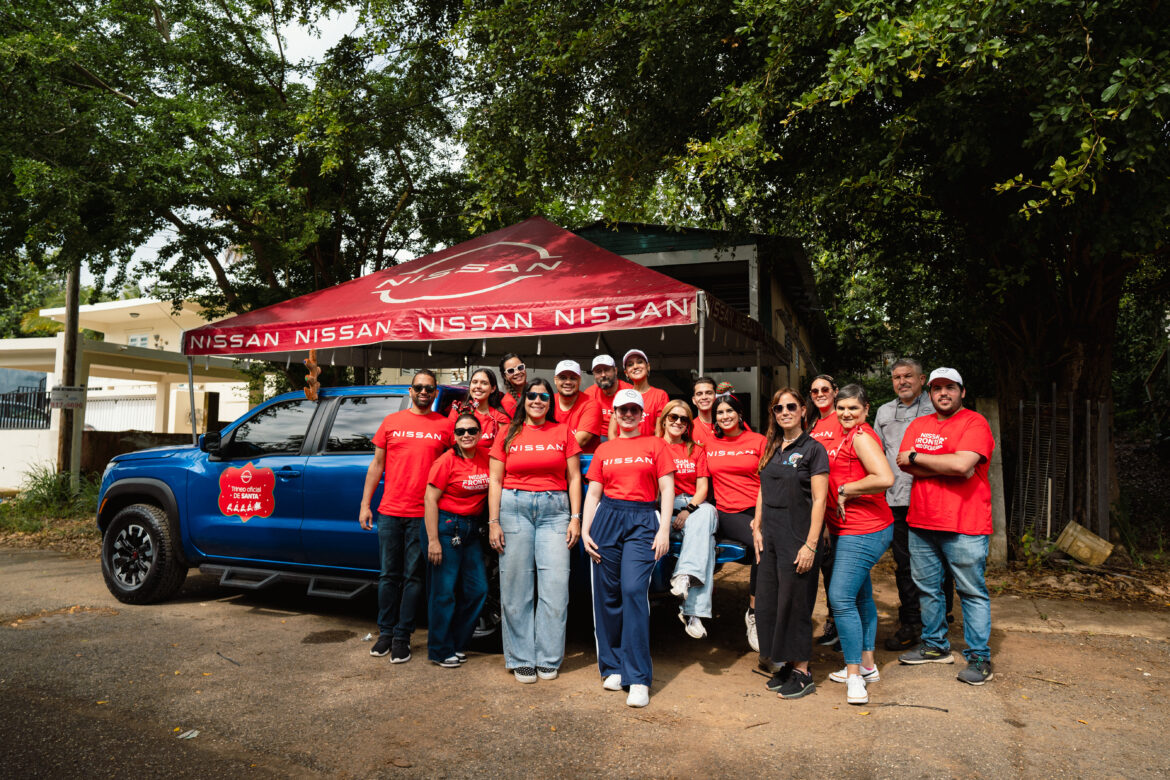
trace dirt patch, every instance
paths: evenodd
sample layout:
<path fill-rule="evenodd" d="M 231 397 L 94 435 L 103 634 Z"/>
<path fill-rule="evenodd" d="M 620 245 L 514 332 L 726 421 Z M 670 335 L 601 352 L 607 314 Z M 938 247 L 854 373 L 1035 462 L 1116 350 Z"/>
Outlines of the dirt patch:
<path fill-rule="evenodd" d="M 101 547 L 101 538 L 93 517 L 84 518 L 61 518 L 48 521 L 41 530 L 33 532 L 0 532 L 0 547 L 8 547 L 26 549 L 50 550 L 63 553 L 76 558 L 99 558 Z"/>
<path fill-rule="evenodd" d="M 45 610 L 35 613 L 17 616 L 9 616 L 0 618 L 0 622 L 10 628 L 30 628 L 40 624 L 55 622 L 71 617 L 80 615 L 115 616 L 119 614 L 118 610 L 106 607 L 94 607 L 78 605 L 52 610 Z"/>
<path fill-rule="evenodd" d="M 1036 569 L 1016 565 L 987 572 L 987 585 L 993 595 L 1007 594 L 1086 601 L 1118 601 L 1133 604 L 1170 606 L 1170 569 L 1149 567 L 1144 570 L 1114 570 L 1107 568 L 1094 569 L 1054 564 Z"/>

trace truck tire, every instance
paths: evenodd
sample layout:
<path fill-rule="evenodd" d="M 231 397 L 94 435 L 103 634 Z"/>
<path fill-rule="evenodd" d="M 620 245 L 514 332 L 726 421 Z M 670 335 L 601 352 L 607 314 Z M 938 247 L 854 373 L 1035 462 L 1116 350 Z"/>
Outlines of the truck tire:
<path fill-rule="evenodd" d="M 163 601 L 174 595 L 184 582 L 187 575 L 187 568 L 180 563 L 175 552 L 175 544 L 165 512 L 159 507 L 148 504 L 132 504 L 120 510 L 109 523 L 103 536 L 101 560 L 103 576 L 109 590 L 120 602 L 131 604 L 144 604 Z"/>

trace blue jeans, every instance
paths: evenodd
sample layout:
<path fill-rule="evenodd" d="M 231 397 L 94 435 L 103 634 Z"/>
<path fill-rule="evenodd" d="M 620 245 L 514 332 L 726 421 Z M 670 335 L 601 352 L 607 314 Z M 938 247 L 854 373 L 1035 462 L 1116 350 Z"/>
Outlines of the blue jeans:
<path fill-rule="evenodd" d="M 944 650 L 951 649 L 947 637 L 946 606 L 943 592 L 944 572 L 950 571 L 962 605 L 963 630 L 966 647 L 964 654 L 968 661 L 976 659 L 990 660 L 989 644 L 991 628 L 990 600 L 984 576 L 989 545 L 989 535 L 968 535 L 950 532 L 910 528 L 909 546 L 913 579 L 920 592 L 920 606 L 923 623 L 922 640 L 924 644 Z"/>
<path fill-rule="evenodd" d="M 714 535 L 718 520 L 715 507 L 708 503 L 703 503 L 689 515 L 682 531 L 671 531 L 672 539 L 681 539 L 682 544 L 673 575 L 687 574 L 699 583 L 688 590 L 688 595 L 683 605 L 683 615 L 711 618 L 714 567 L 716 558 Z M 675 495 L 674 510 L 676 514 L 692 501 L 692 497 L 684 494 Z"/>
<path fill-rule="evenodd" d="M 507 669 L 535 666 L 558 669 L 563 661 L 569 593 L 570 552 L 566 542 L 570 509 L 568 494 L 562 491 L 528 491 L 504 488 L 501 495 L 500 523 L 505 545 L 499 557 L 503 647 Z"/>
<path fill-rule="evenodd" d="M 377 527 L 380 550 L 380 572 L 378 584 L 378 625 L 380 635 L 409 639 L 414 629 L 416 610 L 423 592 L 420 535 L 421 517 L 402 517 L 378 513 Z"/>
<path fill-rule="evenodd" d="M 871 569 L 890 545 L 893 537 L 893 524 L 880 531 L 857 535 L 838 535 L 833 538 L 834 560 L 828 595 L 834 619 L 840 638 L 845 664 L 860 664 L 862 652 L 875 650 L 878 616 L 872 593 Z"/>
<path fill-rule="evenodd" d="M 430 586 L 428 609 L 428 659 L 441 662 L 466 649 L 473 635 L 479 615 L 487 596 L 488 586 L 481 537 L 479 519 L 450 513 L 439 510 L 438 539 L 442 548 L 442 559 L 437 567 L 428 563 Z M 421 543 L 426 547 L 426 527 L 423 523 Z M 457 535 L 461 540 L 457 547 L 451 542 Z"/>

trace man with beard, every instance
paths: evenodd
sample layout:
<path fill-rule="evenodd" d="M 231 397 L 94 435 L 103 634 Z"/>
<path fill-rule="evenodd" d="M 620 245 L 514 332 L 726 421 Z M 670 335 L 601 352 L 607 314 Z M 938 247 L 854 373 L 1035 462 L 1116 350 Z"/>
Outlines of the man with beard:
<path fill-rule="evenodd" d="M 411 660 L 410 638 L 414 628 L 416 610 L 423 592 L 421 531 L 424 515 L 424 499 L 429 470 L 438 456 L 453 444 L 451 425 L 446 416 L 430 410 L 438 390 L 435 373 L 421 368 L 412 379 L 409 408 L 386 416 L 373 438 L 375 454 L 367 472 L 359 513 L 359 523 L 363 529 L 371 530 L 374 518 L 370 503 L 379 481 L 384 476 L 383 498 L 378 507 L 377 526 L 381 562 L 378 589 L 378 617 L 379 637 L 370 651 L 371 656 L 381 657 L 390 654 L 392 664 Z"/>
<path fill-rule="evenodd" d="M 596 402 L 580 391 L 581 370 L 579 364 L 572 360 L 564 360 L 557 363 L 553 380 L 557 389 L 556 416 L 558 421 L 567 424 L 584 453 L 593 453 L 600 442 L 603 430 L 601 409 Z"/>
<path fill-rule="evenodd" d="M 616 366 L 613 357 L 607 354 L 599 354 L 592 360 L 592 373 L 595 384 L 583 391 L 585 395 L 597 403 L 601 410 L 602 418 L 602 435 L 607 435 L 613 414 L 613 401 L 616 394 L 619 390 L 632 388 L 628 383 L 618 379 Z"/>

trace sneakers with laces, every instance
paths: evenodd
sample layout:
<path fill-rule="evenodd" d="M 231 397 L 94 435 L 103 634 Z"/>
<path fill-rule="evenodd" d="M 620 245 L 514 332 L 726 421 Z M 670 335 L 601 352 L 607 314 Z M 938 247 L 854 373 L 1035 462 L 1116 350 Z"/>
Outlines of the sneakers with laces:
<path fill-rule="evenodd" d="M 969 661 L 967 667 L 957 675 L 957 679 L 962 682 L 972 685 L 981 685 L 994 678 L 991 661 L 986 659 L 977 658 Z"/>
<path fill-rule="evenodd" d="M 537 670 L 533 667 L 518 667 L 513 670 L 515 678 L 518 682 L 526 684 L 537 682 Z"/>
<path fill-rule="evenodd" d="M 835 622 L 831 618 L 826 621 L 822 635 L 816 639 L 816 643 L 821 646 L 832 647 L 838 645 L 840 640 Z"/>
<path fill-rule="evenodd" d="M 884 645 L 885 649 L 891 651 L 907 650 L 920 642 L 921 628 L 921 624 L 902 624 L 896 632 L 885 640 Z"/>
<path fill-rule="evenodd" d="M 745 621 L 747 632 L 747 640 L 749 645 L 754 652 L 759 652 L 759 647 L 758 636 L 755 613 L 749 609 L 745 614 Z"/>
<path fill-rule="evenodd" d="M 880 673 L 876 666 L 870 669 L 866 669 L 863 665 L 860 669 L 860 675 L 867 684 L 880 681 Z M 829 678 L 832 681 L 838 683 L 846 683 L 848 678 L 848 666 L 836 672 L 830 673 Z"/>
<path fill-rule="evenodd" d="M 557 678 L 559 673 L 557 668 L 537 666 L 536 669 L 537 676 L 542 680 L 553 680 Z"/>
<path fill-rule="evenodd" d="M 369 651 L 371 656 L 380 657 L 386 656 L 390 651 L 392 643 L 392 637 L 389 635 L 380 635 L 375 643 Z"/>
<path fill-rule="evenodd" d="M 647 685 L 633 684 L 630 687 L 627 699 L 627 706 L 637 708 L 646 707 L 649 702 L 649 689 Z"/>
<path fill-rule="evenodd" d="M 868 703 L 869 699 L 865 680 L 859 675 L 850 675 L 847 679 L 847 702 L 852 705 L 860 705 Z"/>
<path fill-rule="evenodd" d="M 689 636 L 695 639 L 700 639 L 707 636 L 707 632 L 702 623 L 701 619 L 694 615 L 689 616 L 684 614 L 680 607 L 679 618 L 684 625 L 684 629 Z"/>
<path fill-rule="evenodd" d="M 811 674 L 793 669 L 789 677 L 780 688 L 778 692 L 779 696 L 784 699 L 797 699 L 816 691 L 816 686 Z"/>
<path fill-rule="evenodd" d="M 395 637 L 392 642 L 392 646 L 390 656 L 391 663 L 403 663 L 412 659 L 411 650 L 409 640 Z"/>
<path fill-rule="evenodd" d="M 453 655 L 443 660 L 430 659 L 432 663 L 444 668 L 457 668 L 461 665 L 457 656 Z"/>
<path fill-rule="evenodd" d="M 923 643 L 913 650 L 900 655 L 898 661 L 903 664 L 914 665 L 928 663 L 943 663 L 950 664 L 954 663 L 954 657 L 949 650 L 943 650 Z"/>
<path fill-rule="evenodd" d="M 603 682 L 603 689 L 610 691 L 621 691 L 623 686 L 620 674 L 615 673 L 607 676 Z"/>
<path fill-rule="evenodd" d="M 686 574 L 678 574 L 671 578 L 671 587 L 670 592 L 675 596 L 684 600 L 687 598 L 690 585 L 690 576 Z"/>

